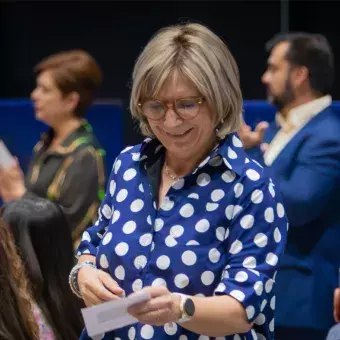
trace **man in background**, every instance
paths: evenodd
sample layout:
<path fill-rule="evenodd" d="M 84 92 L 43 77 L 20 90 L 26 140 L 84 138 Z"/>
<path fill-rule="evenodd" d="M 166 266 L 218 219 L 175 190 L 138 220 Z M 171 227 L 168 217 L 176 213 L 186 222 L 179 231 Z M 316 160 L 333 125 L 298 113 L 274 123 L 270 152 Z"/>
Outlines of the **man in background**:
<path fill-rule="evenodd" d="M 246 124 L 240 129 L 239 134 L 250 156 L 265 166 L 275 180 L 277 186 L 272 188 L 272 196 L 277 191 L 281 192 L 289 223 L 289 230 L 286 251 L 282 259 L 276 278 L 276 321 L 275 340 L 282 340 L 324 340 L 329 329 L 334 324 L 333 313 L 333 293 L 338 284 L 338 270 L 340 262 L 340 210 L 338 206 L 340 199 L 340 118 L 331 108 L 332 99 L 330 95 L 333 82 L 333 55 L 327 39 L 323 35 L 304 33 L 290 33 L 282 35 L 278 35 L 268 42 L 267 47 L 270 54 L 267 68 L 261 80 L 267 88 L 268 99 L 278 110 L 274 123 L 261 122 L 253 131 Z M 277 206 L 277 215 L 283 214 L 282 207 Z"/>

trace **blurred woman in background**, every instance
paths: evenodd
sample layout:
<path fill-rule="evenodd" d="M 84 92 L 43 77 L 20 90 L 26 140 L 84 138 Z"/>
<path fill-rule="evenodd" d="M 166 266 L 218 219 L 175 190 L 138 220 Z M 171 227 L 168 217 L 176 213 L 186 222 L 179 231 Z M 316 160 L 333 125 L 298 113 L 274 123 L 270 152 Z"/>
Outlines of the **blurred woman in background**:
<path fill-rule="evenodd" d="M 49 131 L 45 133 L 35 147 L 33 157 L 25 179 L 22 171 L 18 163 L 13 167 L 6 170 L 0 168 L 0 195 L 4 202 L 31 194 L 50 199 L 60 204 L 68 219 L 72 232 L 73 240 L 76 241 L 83 229 L 95 220 L 105 183 L 103 152 L 88 122 L 84 119 L 86 111 L 92 102 L 96 91 L 102 81 L 102 72 L 95 60 L 87 52 L 80 50 L 74 50 L 55 54 L 41 61 L 35 68 L 37 79 L 37 85 L 31 95 L 34 105 L 36 118 L 50 127 Z"/>
<path fill-rule="evenodd" d="M 39 339 L 73 340 L 78 339 L 83 326 L 80 310 L 83 306 L 82 302 L 73 295 L 68 285 L 68 275 L 73 265 L 73 246 L 68 224 L 62 211 L 56 204 L 46 199 L 33 196 L 7 202 L 2 211 L 2 217 L 7 223 L 13 234 L 15 242 L 21 253 L 32 288 L 32 294 L 35 305 L 35 314 L 42 317 L 39 321 L 40 331 L 45 335 Z"/>
<path fill-rule="evenodd" d="M 17 340 L 38 339 L 38 328 L 32 310 L 32 300 L 30 295 L 28 282 L 25 276 L 25 272 L 20 258 L 15 247 L 13 238 L 4 221 L 0 219 L 0 297 L 1 301 L 0 316 L 0 338 L 4 340 Z"/>

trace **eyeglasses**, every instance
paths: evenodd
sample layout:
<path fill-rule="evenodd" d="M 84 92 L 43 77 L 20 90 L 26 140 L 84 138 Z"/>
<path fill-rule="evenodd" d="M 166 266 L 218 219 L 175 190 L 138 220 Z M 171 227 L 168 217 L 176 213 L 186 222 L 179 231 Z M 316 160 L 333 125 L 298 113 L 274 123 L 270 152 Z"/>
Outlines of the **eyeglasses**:
<path fill-rule="evenodd" d="M 138 107 L 139 106 L 144 116 L 151 120 L 159 120 L 164 119 L 166 113 L 170 107 L 173 109 L 178 116 L 185 120 L 189 120 L 195 118 L 199 111 L 200 106 L 204 101 L 204 97 L 191 97 L 189 98 L 184 98 L 176 100 L 166 104 L 161 101 L 157 100 L 148 100 L 143 103 L 138 103 Z"/>

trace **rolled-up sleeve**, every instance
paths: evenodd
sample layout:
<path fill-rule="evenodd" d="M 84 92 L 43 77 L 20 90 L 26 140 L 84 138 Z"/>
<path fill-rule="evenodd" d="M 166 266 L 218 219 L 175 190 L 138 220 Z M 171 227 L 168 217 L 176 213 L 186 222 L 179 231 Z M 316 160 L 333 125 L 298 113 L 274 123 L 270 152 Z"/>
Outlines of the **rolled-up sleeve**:
<path fill-rule="evenodd" d="M 105 196 L 99 207 L 98 212 L 98 218 L 94 225 L 91 226 L 84 231 L 82 235 L 81 240 L 76 252 L 76 256 L 78 257 L 81 255 L 90 254 L 95 256 L 97 253 L 97 248 L 106 231 L 110 221 L 114 214 L 114 208 L 112 203 L 112 199 L 114 195 L 115 191 L 115 175 L 114 169 L 117 159 L 116 159 L 111 172 L 107 185 Z"/>
<path fill-rule="evenodd" d="M 267 303 L 275 305 L 275 297 L 273 289 L 275 282 L 275 274 L 278 268 L 279 260 L 285 246 L 288 223 L 282 203 L 273 183 L 263 180 L 261 184 L 256 185 L 246 197 L 235 204 L 226 207 L 226 216 L 231 221 L 224 242 L 226 250 L 229 256 L 229 260 L 222 275 L 221 281 L 215 291 L 215 295 L 227 294 L 233 297 L 243 304 L 250 323 L 260 316 Z"/>

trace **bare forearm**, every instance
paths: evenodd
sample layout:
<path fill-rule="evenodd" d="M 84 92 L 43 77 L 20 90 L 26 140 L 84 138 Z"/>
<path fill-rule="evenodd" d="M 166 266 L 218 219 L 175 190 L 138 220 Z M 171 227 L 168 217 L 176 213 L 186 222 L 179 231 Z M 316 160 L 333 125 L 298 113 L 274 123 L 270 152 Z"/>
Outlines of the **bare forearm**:
<path fill-rule="evenodd" d="M 215 337 L 248 332 L 253 325 L 248 323 L 246 313 L 243 307 L 238 301 L 231 297 L 227 296 L 216 296 L 214 297 L 205 298 L 197 297 L 192 297 L 195 305 L 195 315 L 191 320 L 183 323 L 182 326 L 189 330 L 199 334 L 203 334 L 208 336 Z"/>

